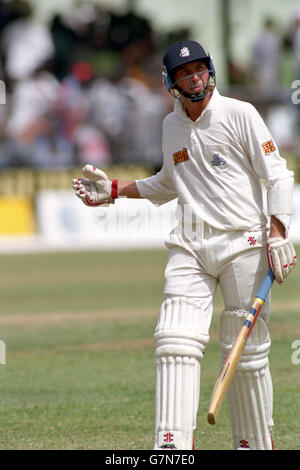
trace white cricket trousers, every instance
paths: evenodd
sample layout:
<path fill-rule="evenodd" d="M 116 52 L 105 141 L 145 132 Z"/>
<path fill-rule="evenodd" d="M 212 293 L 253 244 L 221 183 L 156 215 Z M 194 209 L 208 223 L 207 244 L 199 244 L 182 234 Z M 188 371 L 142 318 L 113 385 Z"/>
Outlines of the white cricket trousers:
<path fill-rule="evenodd" d="M 268 268 L 265 250 L 266 232 L 222 231 L 214 228 L 204 223 L 201 249 L 195 250 L 186 245 L 166 243 L 170 250 L 165 271 L 164 298 L 155 332 L 157 381 L 156 388 L 156 401 L 155 448 L 170 447 L 181 449 L 191 449 L 198 407 L 200 383 L 200 362 L 209 339 L 209 332 L 213 310 L 214 295 L 219 284 L 224 302 L 224 310 L 221 315 L 220 330 L 220 341 L 221 351 L 224 359 L 228 353 L 250 307 L 262 280 Z M 269 436 L 272 423 L 272 386 L 268 365 L 268 354 L 270 345 L 269 334 L 267 326 L 270 312 L 270 297 L 265 303 L 259 319 L 249 339 L 237 373 L 237 380 L 229 390 L 228 394 L 234 447 L 250 447 L 254 449 L 262 449 L 271 447 Z M 253 411 L 251 418 L 245 414 L 250 406 Z M 246 398 L 248 388 L 250 396 Z M 237 400 L 240 407 L 237 411 Z"/>

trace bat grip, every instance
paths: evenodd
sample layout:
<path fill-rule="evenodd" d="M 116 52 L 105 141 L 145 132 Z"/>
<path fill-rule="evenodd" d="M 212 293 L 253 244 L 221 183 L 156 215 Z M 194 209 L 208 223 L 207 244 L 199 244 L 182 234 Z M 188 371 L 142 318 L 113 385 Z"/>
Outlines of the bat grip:
<path fill-rule="evenodd" d="M 265 302 L 267 296 L 270 290 L 272 285 L 275 278 L 275 277 L 271 268 L 269 268 L 269 269 L 263 280 L 257 293 L 256 297 L 261 299 Z"/>

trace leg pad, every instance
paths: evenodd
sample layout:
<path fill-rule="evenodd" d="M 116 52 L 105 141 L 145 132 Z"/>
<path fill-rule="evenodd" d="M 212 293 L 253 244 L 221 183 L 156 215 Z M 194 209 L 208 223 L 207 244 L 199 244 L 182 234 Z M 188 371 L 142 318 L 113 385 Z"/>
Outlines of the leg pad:
<path fill-rule="evenodd" d="M 272 449 L 272 441 L 270 433 L 273 424 L 272 415 L 273 396 L 272 383 L 269 368 L 268 355 L 271 343 L 268 328 L 263 318 L 259 317 L 251 333 L 228 391 L 228 399 L 233 437 L 235 448 L 247 446 L 252 449 Z M 223 359 L 226 357 L 248 313 L 237 309 L 223 311 L 221 318 L 220 343 Z"/>
<path fill-rule="evenodd" d="M 163 302 L 154 336 L 156 347 L 155 351 L 157 376 L 156 383 L 156 398 L 155 449 L 164 448 L 193 449 L 193 431 L 196 426 L 196 417 L 198 408 L 200 388 L 200 363 L 206 345 L 208 341 L 208 333 L 203 328 L 203 321 L 200 301 L 196 299 L 184 297 L 168 297 Z"/>

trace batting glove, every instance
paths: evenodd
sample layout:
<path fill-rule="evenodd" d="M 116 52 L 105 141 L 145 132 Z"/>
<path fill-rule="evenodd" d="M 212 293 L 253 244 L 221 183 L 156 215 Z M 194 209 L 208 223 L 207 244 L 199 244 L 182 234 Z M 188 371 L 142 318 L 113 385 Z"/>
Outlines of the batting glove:
<path fill-rule="evenodd" d="M 85 178 L 73 179 L 73 186 L 75 193 L 82 201 L 85 205 L 94 207 L 96 206 L 113 204 L 118 196 L 118 180 L 109 180 L 106 173 L 92 165 L 88 164 L 83 167 L 82 172 Z"/>
<path fill-rule="evenodd" d="M 267 251 L 268 263 L 274 274 L 275 278 L 278 283 L 282 283 L 283 281 L 294 268 L 296 264 L 297 259 L 294 247 L 292 242 L 287 239 L 280 237 L 272 237 L 268 239 L 267 247 Z"/>

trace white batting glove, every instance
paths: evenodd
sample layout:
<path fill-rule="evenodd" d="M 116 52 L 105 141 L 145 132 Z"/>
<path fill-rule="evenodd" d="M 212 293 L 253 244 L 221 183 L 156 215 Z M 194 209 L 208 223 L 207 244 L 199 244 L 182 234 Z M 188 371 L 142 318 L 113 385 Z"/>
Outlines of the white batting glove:
<path fill-rule="evenodd" d="M 292 242 L 287 239 L 280 237 L 272 237 L 268 239 L 267 247 L 267 251 L 268 263 L 274 274 L 275 278 L 278 283 L 282 283 L 283 281 L 294 268 L 296 264 L 297 259 L 294 247 Z"/>
<path fill-rule="evenodd" d="M 118 180 L 110 181 L 105 172 L 89 164 L 88 164 L 83 167 L 82 172 L 85 178 L 73 179 L 73 186 L 75 193 L 82 201 L 85 205 L 94 207 L 96 206 L 113 204 L 118 196 Z"/>

